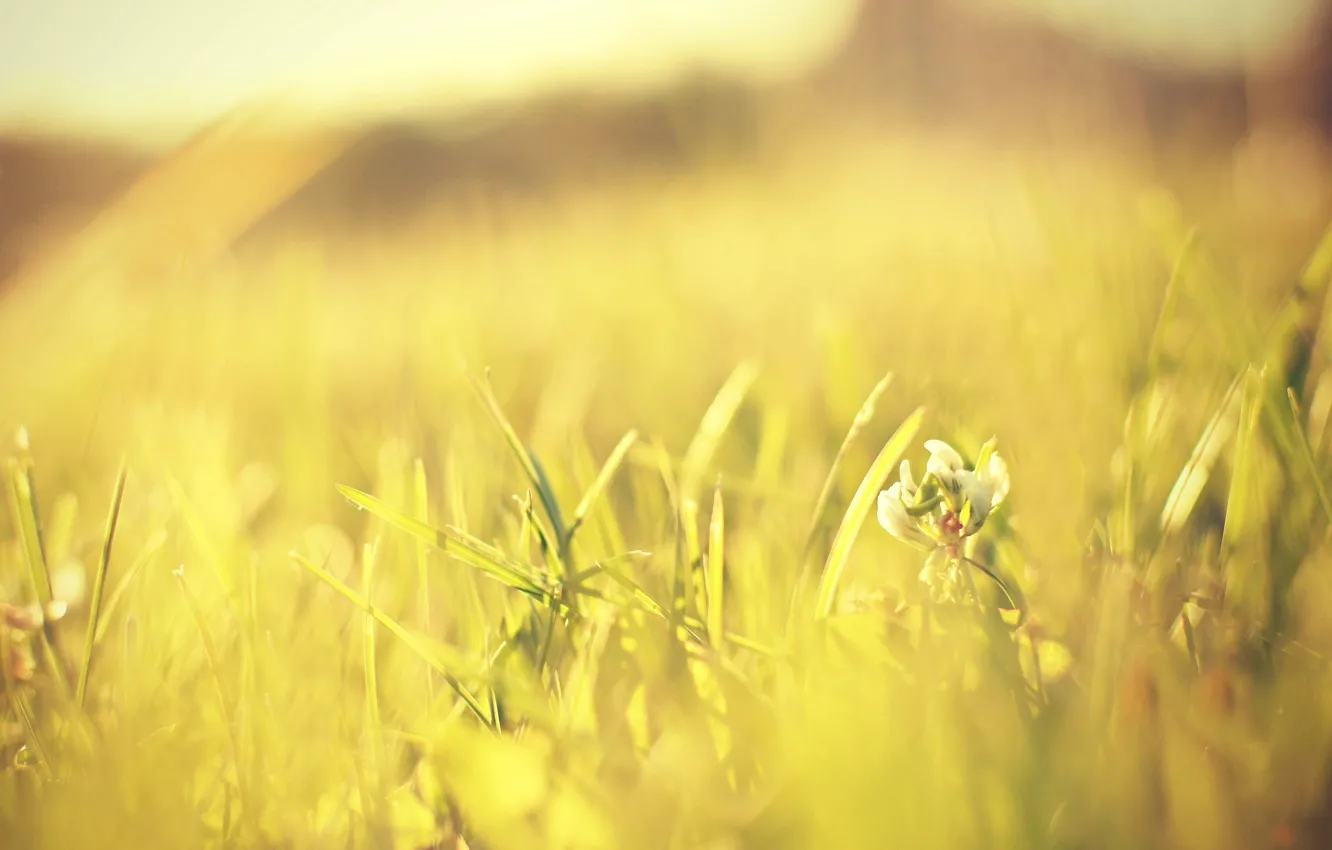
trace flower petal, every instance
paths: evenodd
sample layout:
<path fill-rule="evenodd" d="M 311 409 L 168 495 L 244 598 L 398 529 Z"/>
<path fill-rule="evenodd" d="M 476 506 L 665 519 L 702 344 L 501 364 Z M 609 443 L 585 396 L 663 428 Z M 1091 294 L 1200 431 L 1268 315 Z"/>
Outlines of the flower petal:
<path fill-rule="evenodd" d="M 982 477 L 987 483 L 992 493 L 991 508 L 996 507 L 1007 498 L 1010 488 L 1010 481 L 1008 469 L 1006 463 L 999 454 L 995 453 L 991 455 L 985 466 L 980 472 Z"/>
<path fill-rule="evenodd" d="M 958 474 L 965 500 L 970 506 L 962 532 L 962 536 L 969 536 L 978 531 L 993 508 L 994 502 L 994 492 L 987 480 L 972 473 L 964 471 Z"/>
<path fill-rule="evenodd" d="M 902 497 L 902 487 L 900 482 L 896 482 L 887 490 L 879 493 L 877 507 L 877 514 L 880 525 L 893 536 L 903 541 L 926 549 L 933 548 L 934 542 L 920 526 L 918 520 L 908 513 Z"/>
<path fill-rule="evenodd" d="M 930 440 L 925 442 L 925 448 L 931 453 L 930 464 L 939 466 L 950 471 L 962 470 L 966 466 L 961 456 L 951 445 L 939 440 Z"/>
<path fill-rule="evenodd" d="M 918 488 L 914 478 L 911 472 L 909 461 L 904 459 L 901 463 L 899 469 L 901 482 L 906 496 L 908 500 L 914 499 Z"/>
<path fill-rule="evenodd" d="M 958 452 L 946 443 L 936 440 L 929 440 L 924 444 L 931 452 L 927 465 L 927 472 L 937 480 L 951 507 L 955 511 L 962 507 L 959 497 L 962 493 L 962 483 L 959 478 L 959 474 L 966 471 L 963 460 Z"/>

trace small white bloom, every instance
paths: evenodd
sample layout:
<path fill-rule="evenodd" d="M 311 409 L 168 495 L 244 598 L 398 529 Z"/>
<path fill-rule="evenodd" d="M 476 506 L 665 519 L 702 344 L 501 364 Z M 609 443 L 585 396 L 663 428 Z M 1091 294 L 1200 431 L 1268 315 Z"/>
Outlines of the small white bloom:
<path fill-rule="evenodd" d="M 938 544 L 921 527 L 918 519 L 909 514 L 903 496 L 903 483 L 899 481 L 891 485 L 888 490 L 880 492 L 878 499 L 878 519 L 882 527 L 895 537 L 923 549 L 933 549 Z"/>
<path fill-rule="evenodd" d="M 962 476 L 966 474 L 965 464 L 960 454 L 948 444 L 939 440 L 930 440 L 925 442 L 925 448 L 931 452 L 927 465 L 927 473 L 934 477 L 954 509 L 960 509 L 960 498 L 962 494 L 964 482 Z"/>
<path fill-rule="evenodd" d="M 932 513 L 913 517 L 907 507 L 917 502 L 920 484 L 915 480 L 908 461 L 903 460 L 899 467 L 900 480 L 879 495 L 878 514 L 881 525 L 895 537 L 922 548 L 930 549 L 953 545 L 978 531 L 995 508 L 1008 497 L 1010 483 L 1007 465 L 1000 456 L 988 448 L 982 451 L 982 461 L 975 470 L 968 469 L 960 453 L 944 441 L 930 440 L 924 446 L 930 451 L 926 482 L 933 481 L 943 499 Z"/>

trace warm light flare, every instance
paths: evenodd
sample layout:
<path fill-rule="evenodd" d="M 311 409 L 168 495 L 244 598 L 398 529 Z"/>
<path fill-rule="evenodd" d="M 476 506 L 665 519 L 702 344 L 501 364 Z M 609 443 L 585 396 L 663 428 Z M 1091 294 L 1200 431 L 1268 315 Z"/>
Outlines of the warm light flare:
<path fill-rule="evenodd" d="M 249 0 L 216 3 L 133 0 L 105 3 L 82 0 L 21 0 L 0 10 L 0 131 L 107 135 L 143 145 L 171 144 L 233 109 L 268 103 L 286 124 L 298 127 L 405 117 L 418 120 L 442 117 L 470 104 L 503 102 L 554 90 L 643 91 L 703 71 L 739 80 L 762 80 L 800 73 L 835 47 L 853 20 L 856 0 L 542 0 L 391 0 L 387 2 L 291 0 L 278 4 Z"/>

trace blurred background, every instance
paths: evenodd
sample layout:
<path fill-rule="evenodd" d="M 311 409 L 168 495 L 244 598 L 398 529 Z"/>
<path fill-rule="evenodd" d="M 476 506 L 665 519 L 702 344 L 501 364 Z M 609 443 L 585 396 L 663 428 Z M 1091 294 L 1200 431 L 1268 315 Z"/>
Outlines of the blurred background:
<path fill-rule="evenodd" d="M 135 186 L 144 222 L 178 250 L 220 251 L 242 235 L 302 223 L 375 227 L 491 192 L 536 196 L 630 173 L 687 168 L 701 158 L 727 156 L 748 162 L 826 143 L 960 145 L 1000 167 L 1007 149 L 1071 151 L 1186 193 L 1229 169 L 1231 193 L 1284 226 L 1319 220 L 1329 199 L 1327 137 L 1332 121 L 1332 40 L 1326 4 L 1317 0 L 1133 2 L 1029 0 L 735 0 L 729 3 L 589 0 L 424 3 L 291 2 L 280 9 L 249 0 L 220 4 L 17 0 L 0 13 L 0 272 L 6 279 L 50 254 Z"/>

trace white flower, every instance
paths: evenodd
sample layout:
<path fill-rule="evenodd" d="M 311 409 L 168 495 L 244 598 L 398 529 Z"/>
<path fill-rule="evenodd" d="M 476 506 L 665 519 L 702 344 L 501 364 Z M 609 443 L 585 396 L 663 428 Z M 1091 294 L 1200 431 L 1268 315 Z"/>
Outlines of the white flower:
<path fill-rule="evenodd" d="M 878 513 L 880 524 L 893 536 L 920 548 L 929 549 L 953 545 L 979 531 L 988 517 L 1007 497 L 1011 485 L 1006 464 L 990 445 L 983 449 L 976 470 L 968 469 L 961 455 L 946 442 L 931 439 L 924 444 L 930 452 L 926 479 L 918 485 L 911 472 L 909 462 L 904 460 L 900 467 L 900 480 L 879 494 Z M 919 486 L 937 487 L 937 495 L 927 492 L 923 501 L 919 498 Z M 917 506 L 913 512 L 907 506 Z"/>
<path fill-rule="evenodd" d="M 919 519 L 910 515 L 907 510 L 907 504 L 904 498 L 904 490 L 910 490 L 914 498 L 914 487 L 904 488 L 904 482 L 900 481 L 891 485 L 888 490 L 880 492 L 878 499 L 878 519 L 882 527 L 893 536 L 910 544 L 926 550 L 935 548 L 938 542 L 922 528 Z M 909 467 L 905 471 L 909 477 Z"/>

